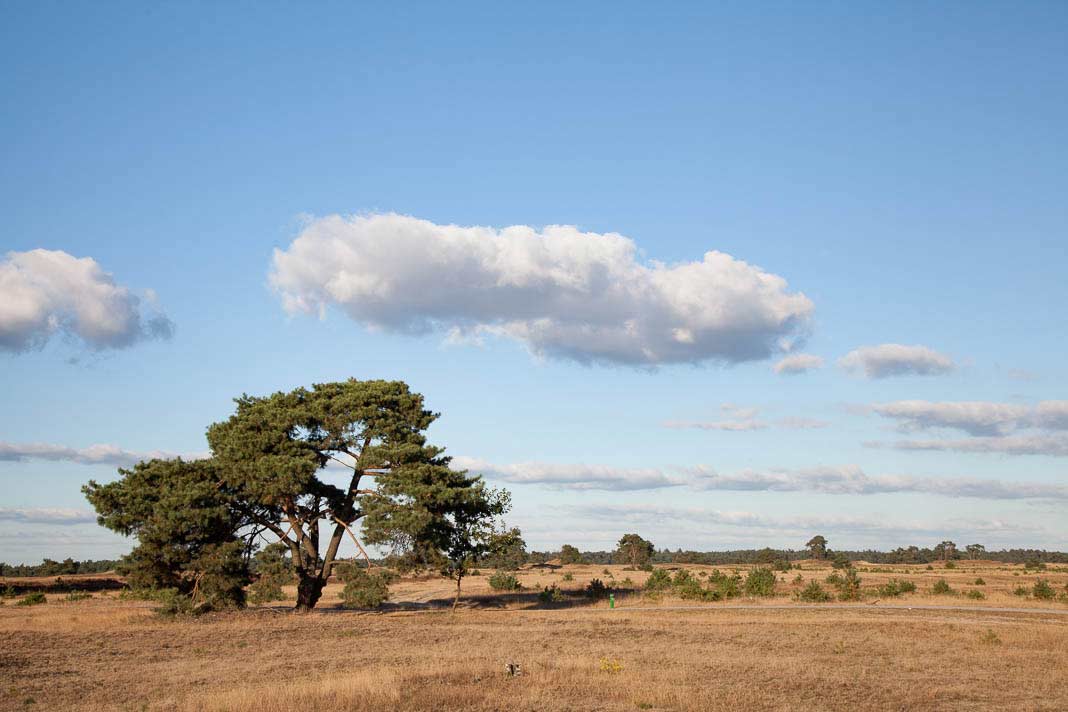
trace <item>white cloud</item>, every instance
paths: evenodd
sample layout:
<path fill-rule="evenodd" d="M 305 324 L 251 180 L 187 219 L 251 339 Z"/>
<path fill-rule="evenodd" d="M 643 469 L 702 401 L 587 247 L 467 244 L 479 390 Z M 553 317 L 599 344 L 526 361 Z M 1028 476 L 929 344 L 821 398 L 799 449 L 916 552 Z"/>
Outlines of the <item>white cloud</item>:
<path fill-rule="evenodd" d="M 454 341 L 458 335 L 494 334 L 519 340 L 537 355 L 595 362 L 648 366 L 671 363 L 740 362 L 767 358 L 783 350 L 806 332 L 814 306 L 804 294 L 789 291 L 785 280 L 723 253 L 709 250 L 700 261 L 672 265 L 640 261 L 636 243 L 620 234 L 583 232 L 572 226 L 548 226 L 541 230 L 521 225 L 502 228 L 448 226 L 397 214 L 373 214 L 346 218 L 334 215 L 310 221 L 286 250 L 275 250 L 270 281 L 287 311 L 324 314 L 328 306 L 338 306 L 353 319 L 369 327 L 414 334 L 446 329 Z"/>
<path fill-rule="evenodd" d="M 684 487 L 697 491 L 806 492 L 833 495 L 871 495 L 895 493 L 927 494 L 955 498 L 1068 501 L 1068 486 L 1031 482 L 1011 482 L 1002 480 L 969 478 L 938 478 L 901 475 L 868 475 L 857 465 L 795 469 L 745 470 L 723 475 L 711 467 L 703 465 L 662 468 L 620 468 L 602 465 L 543 463 L 532 462 L 502 465 L 468 457 L 455 457 L 453 467 L 469 470 L 493 480 L 513 484 L 542 485 L 555 489 L 578 491 L 596 490 L 615 491 L 651 490 Z"/>
<path fill-rule="evenodd" d="M 96 514 L 87 510 L 62 508 L 0 508 L 0 522 L 11 522 L 35 524 L 46 524 L 69 525 L 91 523 L 96 522 Z"/>
<path fill-rule="evenodd" d="M 774 365 L 773 369 L 777 374 L 784 375 L 791 375 L 798 374 L 821 368 L 824 363 L 824 359 L 818 356 L 809 354 L 793 354 L 785 357 L 780 360 Z"/>
<path fill-rule="evenodd" d="M 618 468 L 607 466 L 576 464 L 556 464 L 532 462 L 500 465 L 469 457 L 457 456 L 451 462 L 456 469 L 466 469 L 495 480 L 515 484 L 538 484 L 557 489 L 576 490 L 606 490 L 621 491 L 655 489 L 680 486 L 686 484 L 680 478 L 670 476 L 655 468 Z"/>
<path fill-rule="evenodd" d="M 907 440 L 892 443 L 874 442 L 864 442 L 865 447 L 883 448 L 888 447 L 901 450 L 928 451 L 943 451 L 1013 455 L 1042 455 L 1054 457 L 1068 457 L 1068 435 L 1059 433 L 1046 435 L 1039 434 L 957 439 Z"/>
<path fill-rule="evenodd" d="M 174 324 L 164 315 L 148 315 L 142 308 L 142 300 L 126 287 L 119 285 L 91 258 L 76 258 L 65 252 L 37 249 L 25 252 L 8 252 L 0 262 L 0 350 L 19 352 L 41 346 L 58 332 L 77 337 L 94 350 L 127 347 L 143 339 L 171 337 Z M 151 308 L 155 301 L 153 294 L 146 301 Z"/>
<path fill-rule="evenodd" d="M 815 419 L 799 417 L 786 417 L 771 421 L 759 419 L 760 409 L 755 407 L 743 407 L 730 403 L 722 404 L 721 409 L 728 417 L 724 420 L 710 421 L 679 421 L 673 420 L 664 422 L 662 426 L 672 429 L 695 429 L 717 431 L 740 432 L 762 430 L 772 427 L 787 429 L 812 429 L 826 427 L 830 423 Z"/>
<path fill-rule="evenodd" d="M 143 460 L 175 458 L 179 455 L 162 451 L 130 451 L 111 444 L 97 444 L 84 448 L 74 448 L 62 445 L 43 443 L 22 443 L 0 442 L 0 461 L 24 461 L 28 460 L 65 461 L 91 465 L 100 464 L 128 467 Z M 198 459 L 207 457 L 207 452 L 182 455 L 185 459 Z"/>
<path fill-rule="evenodd" d="M 906 431 L 937 428 L 949 428 L 962 430 L 974 435 L 1002 435 L 1014 430 L 1031 411 L 1027 406 L 1011 404 L 976 401 L 966 402 L 934 402 L 919 400 L 907 400 L 873 405 L 871 410 L 880 416 L 899 420 L 901 429 Z"/>
<path fill-rule="evenodd" d="M 918 345 L 884 344 L 876 346 L 864 346 L 850 352 L 838 361 L 839 365 L 849 372 L 862 373 L 866 378 L 875 379 L 905 375 L 939 375 L 954 371 L 955 365 L 951 358 L 927 347 Z"/>

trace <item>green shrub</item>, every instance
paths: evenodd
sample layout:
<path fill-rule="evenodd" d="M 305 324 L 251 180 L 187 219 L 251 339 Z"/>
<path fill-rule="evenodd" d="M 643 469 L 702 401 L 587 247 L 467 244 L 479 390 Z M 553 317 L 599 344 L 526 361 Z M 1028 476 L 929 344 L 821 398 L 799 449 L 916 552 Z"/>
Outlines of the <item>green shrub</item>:
<path fill-rule="evenodd" d="M 944 579 L 940 579 L 932 586 L 932 593 L 938 595 L 947 595 L 955 593 L 955 592 Z"/>
<path fill-rule="evenodd" d="M 956 569 L 957 567 L 955 562 L 951 561 L 947 561 L 944 568 L 947 569 Z"/>
<path fill-rule="evenodd" d="M 539 601 L 544 604 L 549 604 L 558 603 L 564 600 L 564 596 L 556 584 L 552 584 L 552 585 L 544 587 L 542 591 L 538 594 Z"/>
<path fill-rule="evenodd" d="M 672 579 L 669 573 L 663 569 L 655 569 L 647 579 L 645 583 L 645 589 L 651 591 L 664 591 L 672 586 Z"/>
<path fill-rule="evenodd" d="M 856 569 L 851 567 L 847 570 L 838 587 L 840 600 L 858 600 L 861 596 L 861 580 Z"/>
<path fill-rule="evenodd" d="M 633 580 L 627 577 L 620 582 L 620 586 L 627 588 L 634 588 L 635 585 Z"/>
<path fill-rule="evenodd" d="M 345 582 L 345 586 L 341 594 L 342 604 L 345 608 L 376 608 L 389 599 L 389 585 L 395 580 L 396 576 L 390 569 L 372 569 L 356 564 L 344 564 L 339 569 L 339 577 Z"/>
<path fill-rule="evenodd" d="M 597 599 L 607 597 L 610 591 L 610 589 L 599 579 L 594 578 L 585 588 L 583 592 L 586 597 Z"/>
<path fill-rule="evenodd" d="M 642 564 L 638 568 L 642 571 L 649 572 L 653 571 L 653 566 L 651 562 L 647 562 Z"/>
<path fill-rule="evenodd" d="M 910 581 L 893 578 L 889 580 L 884 584 L 877 588 L 879 595 L 886 597 L 898 597 L 906 593 L 911 593 L 916 591 L 916 585 Z"/>
<path fill-rule="evenodd" d="M 832 567 L 835 569 L 846 569 L 852 567 L 852 563 L 846 554 L 839 552 L 834 555 L 832 562 Z"/>
<path fill-rule="evenodd" d="M 41 592 L 34 592 L 28 594 L 16 602 L 16 605 L 21 606 L 30 606 L 44 604 L 47 602 L 45 594 Z"/>
<path fill-rule="evenodd" d="M 793 584 L 796 585 L 800 585 L 804 583 L 804 578 L 802 574 L 798 573 L 793 580 Z"/>
<path fill-rule="evenodd" d="M 92 594 L 87 592 L 81 591 L 70 591 L 65 598 L 66 601 L 71 602 L 75 602 L 92 598 Z"/>
<path fill-rule="evenodd" d="M 744 584 L 744 589 L 747 595 L 754 596 L 761 596 L 765 597 L 774 595 L 776 580 L 775 572 L 771 569 L 762 567 L 751 570 L 746 577 Z"/>
<path fill-rule="evenodd" d="M 835 572 L 825 577 L 824 583 L 838 587 L 843 581 L 842 577 L 839 573 Z"/>
<path fill-rule="evenodd" d="M 975 580 L 974 584 L 977 585 L 981 586 L 986 585 L 986 584 L 985 580 L 980 577 Z"/>
<path fill-rule="evenodd" d="M 774 561 L 771 568 L 776 571 L 783 572 L 787 572 L 791 570 L 791 564 L 788 560 L 782 559 Z"/>
<path fill-rule="evenodd" d="M 1055 597 L 1055 592 L 1046 579 L 1038 579 L 1034 584 L 1032 588 L 1032 594 L 1036 599 L 1051 600 Z"/>
<path fill-rule="evenodd" d="M 0 590 L 0 598 L 14 598 L 17 594 L 15 589 L 10 585 L 4 585 Z"/>
<path fill-rule="evenodd" d="M 1026 597 L 1030 595 L 1031 591 L 1027 588 L 1023 586 L 1019 586 L 1014 589 L 1013 593 L 1017 596 L 1022 597 Z"/>
<path fill-rule="evenodd" d="M 981 635 L 980 640 L 982 643 L 990 645 L 1001 645 L 1001 640 L 997 634 L 991 629 L 987 629 L 985 633 Z"/>
<path fill-rule="evenodd" d="M 492 589 L 499 591 L 516 591 L 522 588 L 521 583 L 515 575 L 504 571 L 496 571 L 489 579 L 489 584 Z"/>
<path fill-rule="evenodd" d="M 828 602 L 831 598 L 830 594 L 826 592 L 818 582 L 813 580 L 803 589 L 796 594 L 798 600 L 808 602 Z"/>
<path fill-rule="evenodd" d="M 565 573 L 562 577 L 562 581 L 569 582 L 573 581 L 574 577 L 572 573 L 568 572 L 569 573 Z"/>
<path fill-rule="evenodd" d="M 1030 570 L 1043 571 L 1047 568 L 1046 564 L 1039 560 L 1034 558 L 1032 558 L 1025 561 L 1024 566 L 1025 570 Z"/>
<path fill-rule="evenodd" d="M 976 589 L 971 589 L 966 592 L 965 595 L 968 598 L 976 600 L 982 600 L 986 598 L 985 594 L 983 592 Z"/>

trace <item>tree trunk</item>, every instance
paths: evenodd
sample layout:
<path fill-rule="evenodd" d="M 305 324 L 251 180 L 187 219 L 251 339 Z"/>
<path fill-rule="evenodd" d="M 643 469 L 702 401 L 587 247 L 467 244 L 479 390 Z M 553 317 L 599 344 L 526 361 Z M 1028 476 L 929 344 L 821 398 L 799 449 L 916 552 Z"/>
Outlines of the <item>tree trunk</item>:
<path fill-rule="evenodd" d="M 454 611 L 457 607 L 460 599 L 461 591 L 461 583 L 462 577 L 458 576 L 457 579 L 456 595 L 455 596 L 453 605 L 452 607 Z"/>
<path fill-rule="evenodd" d="M 307 612 L 313 609 L 320 598 L 326 582 L 317 576 L 301 576 L 298 584 L 296 610 L 302 612 Z"/>

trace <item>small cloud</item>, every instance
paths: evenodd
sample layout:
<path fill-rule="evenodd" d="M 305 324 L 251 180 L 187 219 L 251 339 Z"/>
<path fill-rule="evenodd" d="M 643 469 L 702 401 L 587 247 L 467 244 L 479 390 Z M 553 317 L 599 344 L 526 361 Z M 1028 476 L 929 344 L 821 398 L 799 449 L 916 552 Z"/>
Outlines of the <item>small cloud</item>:
<path fill-rule="evenodd" d="M 884 344 L 876 346 L 864 346 L 850 352 L 838 361 L 839 365 L 848 372 L 861 374 L 868 379 L 878 379 L 906 375 L 941 375 L 954 371 L 955 365 L 951 358 L 925 346 L 917 345 Z"/>
<path fill-rule="evenodd" d="M 97 444 L 84 448 L 74 448 L 62 445 L 43 443 L 13 443 L 0 441 L 0 461 L 26 461 L 30 460 L 53 461 L 64 461 L 91 465 L 104 464 L 122 467 L 130 467 L 138 462 L 154 459 L 170 459 L 180 455 L 162 451 L 130 451 L 111 444 Z M 200 459 L 208 457 L 208 453 L 193 453 L 180 456 L 188 460 Z"/>
<path fill-rule="evenodd" d="M 37 249 L 25 252 L 8 252 L 0 262 L 0 330 L 0 350 L 17 353 L 41 347 L 55 334 L 64 334 L 80 340 L 93 350 L 125 348 L 143 340 L 172 338 L 174 323 L 163 314 L 154 314 L 156 299 L 153 291 L 147 298 L 140 298 L 127 287 L 120 285 L 91 258 L 77 258 L 63 251 Z"/>
<path fill-rule="evenodd" d="M 793 375 L 808 372 L 822 367 L 824 363 L 824 359 L 818 356 L 809 354 L 794 354 L 785 357 L 780 360 L 774 365 L 773 369 L 777 374 L 784 375 Z"/>
<path fill-rule="evenodd" d="M 0 522 L 11 522 L 37 524 L 62 525 L 72 525 L 96 522 L 96 514 L 91 511 L 78 509 L 54 508 L 0 508 Z"/>

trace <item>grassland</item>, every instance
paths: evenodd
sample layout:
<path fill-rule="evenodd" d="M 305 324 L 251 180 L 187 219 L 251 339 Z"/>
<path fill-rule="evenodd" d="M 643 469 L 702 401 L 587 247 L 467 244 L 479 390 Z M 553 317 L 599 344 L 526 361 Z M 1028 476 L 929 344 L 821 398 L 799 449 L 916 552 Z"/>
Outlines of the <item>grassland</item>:
<path fill-rule="evenodd" d="M 491 591 L 484 576 L 465 580 L 465 600 L 459 611 L 449 611 L 451 584 L 441 579 L 405 579 L 394 586 L 392 604 L 383 612 L 345 611 L 338 606 L 340 586 L 331 584 L 317 612 L 298 616 L 279 606 L 179 620 L 160 619 L 148 603 L 97 592 L 87 599 L 68 602 L 63 594 L 49 594 L 45 605 L 16 606 L 11 598 L 0 609 L 0 709 L 249 710 L 327 709 L 332 710 L 720 710 L 973 709 L 1068 710 L 1068 603 L 1013 594 L 1042 577 L 1060 594 L 1068 583 L 1068 569 L 1035 573 L 991 562 L 959 562 L 956 569 L 858 564 L 865 591 L 862 601 L 811 606 L 794 601 L 794 593 L 811 580 L 823 581 L 832 570 L 823 563 L 805 562 L 802 570 L 781 573 L 775 597 L 703 603 L 633 593 L 617 596 L 617 609 L 575 596 L 549 609 L 534 594 L 550 583 L 576 592 L 594 577 L 617 584 L 629 577 L 637 588 L 648 574 L 610 565 L 522 570 L 523 591 L 502 594 Z M 915 582 L 919 591 L 894 598 L 879 597 L 874 588 L 892 577 Z M 944 578 L 957 593 L 935 596 L 929 589 Z M 522 674 L 513 678 L 504 671 L 507 662 L 520 663 Z M 983 600 L 967 597 L 968 590 L 982 590 Z M 685 566 L 697 574 L 712 567 Z"/>

